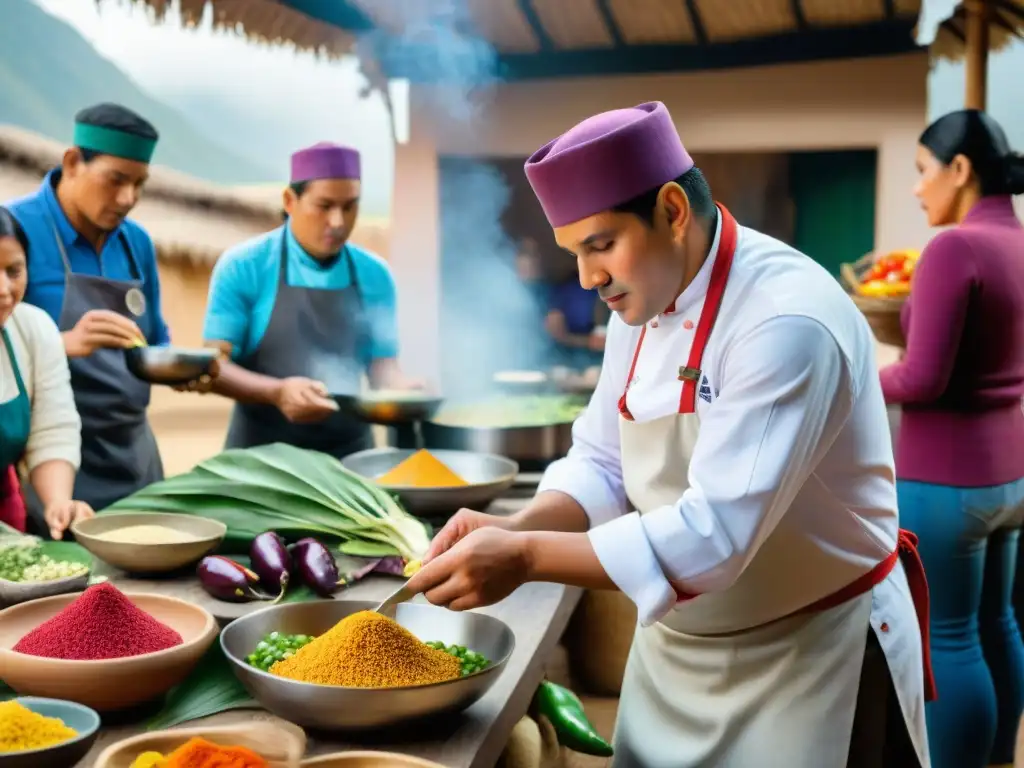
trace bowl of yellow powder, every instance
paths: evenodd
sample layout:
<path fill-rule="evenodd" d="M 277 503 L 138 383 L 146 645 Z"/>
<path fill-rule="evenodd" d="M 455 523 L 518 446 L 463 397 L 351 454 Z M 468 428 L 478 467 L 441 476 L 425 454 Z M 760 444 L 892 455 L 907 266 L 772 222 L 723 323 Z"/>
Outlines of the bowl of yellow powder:
<path fill-rule="evenodd" d="M 88 707 L 73 702 L 48 698 L 22 697 L 0 702 L 0 768 L 67 768 L 76 764 L 88 753 L 97 736 L 100 725 L 99 715 Z"/>
<path fill-rule="evenodd" d="M 203 557 L 216 549 L 226 535 L 227 527 L 222 522 L 197 516 L 154 512 L 119 512 L 115 513 L 102 513 L 91 519 L 75 521 L 71 529 L 77 541 L 95 556 L 126 572 L 140 574 L 152 574 L 172 572 L 194 565 Z"/>
<path fill-rule="evenodd" d="M 484 509 L 514 483 L 520 467 L 515 461 L 499 455 L 469 451 L 440 449 L 418 450 L 381 448 L 361 451 L 342 458 L 342 464 L 351 471 L 373 481 L 382 488 L 398 496 L 403 506 L 412 514 L 433 519 L 448 516 L 462 508 Z"/>
<path fill-rule="evenodd" d="M 222 632 L 221 645 L 238 679 L 263 708 L 302 727 L 328 731 L 377 729 L 462 711 L 482 697 L 500 677 L 515 645 L 513 631 L 499 619 L 478 612 L 454 612 L 421 602 L 399 604 L 395 621 L 372 612 L 375 603 L 350 599 L 274 605 L 231 622 Z M 310 636 L 314 639 L 265 670 L 247 661 L 259 644 L 270 634 Z M 436 646 L 467 648 L 488 662 L 465 675 L 460 660 Z"/>

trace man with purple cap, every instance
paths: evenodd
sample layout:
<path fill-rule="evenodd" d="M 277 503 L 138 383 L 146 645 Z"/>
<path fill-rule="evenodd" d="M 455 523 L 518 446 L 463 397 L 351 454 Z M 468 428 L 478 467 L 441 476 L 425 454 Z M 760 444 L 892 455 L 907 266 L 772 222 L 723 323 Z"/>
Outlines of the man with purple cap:
<path fill-rule="evenodd" d="M 815 262 L 785 244 L 742 226 L 714 198 L 686 150 L 663 103 L 649 103 L 592 116 L 537 151 L 526 163 L 526 173 L 562 248 L 576 260 L 581 285 L 598 293 L 612 311 L 601 377 L 588 407 L 574 425 L 572 449 L 546 471 L 536 497 L 523 511 L 503 519 L 463 509 L 441 530 L 409 588 L 457 611 L 495 602 L 529 580 L 622 591 L 636 605 L 639 620 L 624 678 L 615 737 L 615 768 L 929 767 L 923 703 L 934 694 L 927 642 L 927 587 L 912 535 L 898 527 L 891 440 L 868 325 L 835 280 Z"/>
<path fill-rule="evenodd" d="M 290 186 L 284 190 L 285 225 L 227 251 L 218 261 L 211 279 L 204 333 L 206 344 L 220 348 L 227 358 L 212 389 L 236 400 L 226 447 L 249 447 L 279 442 L 321 451 L 340 457 L 373 446 L 368 425 L 341 412 L 331 396 L 359 392 L 365 374 L 373 387 L 402 389 L 414 385 L 401 374 L 397 360 L 396 293 L 393 278 L 385 261 L 348 241 L 357 219 L 361 187 L 360 156 L 356 149 L 322 142 L 292 154 Z"/>

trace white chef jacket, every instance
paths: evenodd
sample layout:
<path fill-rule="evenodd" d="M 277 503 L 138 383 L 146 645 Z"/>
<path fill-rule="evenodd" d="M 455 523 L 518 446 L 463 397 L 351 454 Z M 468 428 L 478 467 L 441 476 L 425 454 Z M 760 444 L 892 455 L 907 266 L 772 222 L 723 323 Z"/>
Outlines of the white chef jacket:
<path fill-rule="evenodd" d="M 875 361 L 875 344 L 867 323 L 835 279 L 814 261 L 782 242 L 742 226 L 722 306 L 704 353 L 696 407 L 702 425 L 689 469 L 689 487 L 677 502 L 641 516 L 631 510 L 622 481 L 617 403 L 624 389 L 641 329 L 628 326 L 615 314 L 610 322 L 600 380 L 589 404 L 574 425 L 572 450 L 546 470 L 538 489 L 563 491 L 580 503 L 590 520 L 590 540 L 610 579 L 636 603 L 641 623 L 648 626 L 663 617 L 678 600 L 674 584 L 693 595 L 731 587 L 784 514 L 801 518 L 812 538 L 868 571 L 896 548 L 898 529 L 894 464 L 888 420 Z M 710 257 L 667 313 L 657 316 L 648 326 L 627 398 L 628 409 L 637 423 L 677 413 L 682 386 L 677 371 L 687 360 L 717 254 L 721 225 L 720 217 Z"/>

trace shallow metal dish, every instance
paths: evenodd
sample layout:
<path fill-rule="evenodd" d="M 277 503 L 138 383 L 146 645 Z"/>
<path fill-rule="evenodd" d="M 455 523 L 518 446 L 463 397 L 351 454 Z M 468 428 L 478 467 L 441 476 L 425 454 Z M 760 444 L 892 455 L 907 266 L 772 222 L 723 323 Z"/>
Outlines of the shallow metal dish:
<path fill-rule="evenodd" d="M 373 729 L 464 710 L 483 696 L 499 677 L 514 648 L 514 634 L 508 626 L 496 618 L 477 612 L 452 612 L 432 605 L 403 603 L 397 607 L 397 621 L 424 641 L 436 640 L 449 644 L 459 644 L 482 654 L 492 661 L 488 668 L 468 676 L 437 684 L 400 688 L 368 689 L 310 684 L 272 675 L 249 665 L 244 659 L 265 635 L 273 631 L 321 635 L 351 613 L 375 608 L 375 602 L 334 600 L 277 605 L 262 609 L 231 622 L 222 632 L 220 642 L 236 676 L 257 702 L 272 713 L 303 727 L 329 731 L 341 731 Z"/>
<path fill-rule="evenodd" d="M 517 462 L 499 455 L 453 450 L 431 450 L 431 454 L 470 484 L 458 487 L 422 487 L 379 484 L 382 488 L 398 495 L 404 507 L 414 515 L 429 516 L 454 512 L 463 507 L 482 509 L 513 484 L 519 470 Z M 357 474 L 372 480 L 387 472 L 417 451 L 407 449 L 381 448 L 361 451 L 342 459 L 343 466 Z"/>
<path fill-rule="evenodd" d="M 205 348 L 184 348 L 169 346 L 148 346 L 129 349 L 125 353 L 128 367 L 131 373 L 140 379 L 154 384 L 177 385 L 184 384 L 209 374 L 220 354 L 218 350 Z"/>
<path fill-rule="evenodd" d="M 372 391 L 351 395 L 331 395 L 341 410 L 350 413 L 367 422 L 382 425 L 406 424 L 426 420 L 432 418 L 444 401 L 442 397 L 415 391 L 393 391 Z"/>

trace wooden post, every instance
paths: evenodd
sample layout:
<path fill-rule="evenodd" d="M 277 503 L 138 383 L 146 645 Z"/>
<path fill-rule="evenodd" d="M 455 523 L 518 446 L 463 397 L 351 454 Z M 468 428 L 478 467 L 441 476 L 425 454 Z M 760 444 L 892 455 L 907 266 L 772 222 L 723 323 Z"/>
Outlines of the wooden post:
<path fill-rule="evenodd" d="M 965 36 L 966 40 L 965 63 L 965 108 L 982 110 L 986 109 L 987 64 L 989 45 L 989 29 L 988 0 L 965 0 L 963 5 L 965 14 Z"/>

